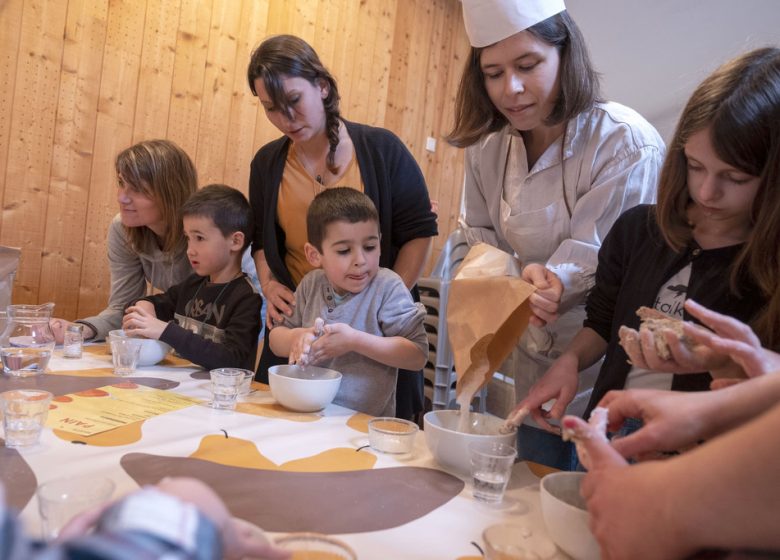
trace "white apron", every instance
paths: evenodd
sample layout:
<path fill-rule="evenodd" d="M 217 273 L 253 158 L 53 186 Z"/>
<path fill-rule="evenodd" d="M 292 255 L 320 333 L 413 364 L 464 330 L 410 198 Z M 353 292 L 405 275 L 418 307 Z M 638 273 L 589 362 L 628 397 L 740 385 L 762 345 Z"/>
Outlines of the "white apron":
<path fill-rule="evenodd" d="M 507 144 L 507 154 L 500 205 L 500 227 L 502 235 L 515 252 L 523 265 L 534 263 L 545 264 L 564 239 L 570 238 L 570 224 L 571 218 L 563 192 L 563 181 L 534 189 L 540 195 L 530 202 L 525 194 L 535 195 L 532 189 L 522 190 L 528 186 L 527 156 L 522 142 L 517 142 L 513 136 Z M 539 328 L 530 325 L 513 353 L 504 364 L 504 371 L 514 371 L 515 393 L 518 401 L 525 397 L 533 384 L 541 378 L 555 359 L 560 356 L 576 333 L 581 329 L 585 314 L 584 303 L 573 307 L 552 324 Z M 577 394 L 567 410 L 570 414 L 581 415 L 586 408 L 601 361 L 581 373 Z M 561 156 L 562 138 L 550 145 L 535 166 L 562 165 Z"/>

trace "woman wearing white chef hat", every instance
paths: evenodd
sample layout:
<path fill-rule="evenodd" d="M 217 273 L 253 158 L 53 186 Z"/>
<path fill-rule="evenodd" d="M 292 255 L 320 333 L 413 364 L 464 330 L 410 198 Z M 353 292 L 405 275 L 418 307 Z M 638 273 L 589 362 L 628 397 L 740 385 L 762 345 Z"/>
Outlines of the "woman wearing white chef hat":
<path fill-rule="evenodd" d="M 534 318 L 507 367 L 514 371 L 517 400 L 522 399 L 532 384 L 543 375 L 583 324 L 585 296 L 593 284 L 600 243 L 620 213 L 638 204 L 653 202 L 665 147 L 656 130 L 636 112 L 620 104 L 600 101 L 598 77 L 591 64 L 581 33 L 560 0 L 463 0 L 464 22 L 472 47 L 459 87 L 454 128 L 447 139 L 452 145 L 467 148 L 464 223 L 469 243 L 485 242 L 517 255 L 524 265 L 523 277 L 539 288 L 530 300 Z M 520 457 L 567 469 L 570 453 L 557 436 L 525 424 L 519 437 Z M 583 411 L 599 368 L 597 364 L 582 373 L 577 396 L 567 410 L 572 415 Z"/>

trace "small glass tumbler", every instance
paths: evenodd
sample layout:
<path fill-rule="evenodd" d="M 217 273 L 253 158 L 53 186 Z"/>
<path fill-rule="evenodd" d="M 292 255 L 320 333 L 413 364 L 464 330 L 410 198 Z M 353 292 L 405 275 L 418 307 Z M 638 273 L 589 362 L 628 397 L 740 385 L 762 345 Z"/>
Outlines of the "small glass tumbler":
<path fill-rule="evenodd" d="M 236 368 L 219 368 L 210 370 L 210 374 L 212 385 L 212 408 L 218 409 L 231 410 L 235 409 L 238 395 L 245 378 L 245 370 Z"/>
<path fill-rule="evenodd" d="M 63 347 L 63 356 L 66 358 L 79 359 L 82 357 L 83 335 L 83 325 L 79 324 L 72 324 L 68 325 L 64 334 Z"/>
<path fill-rule="evenodd" d="M 36 444 L 39 440 L 42 429 L 45 424 L 53 394 L 47 391 L 28 389 L 20 390 L 0 392 L 0 409 L 3 419 L 5 446 L 11 448 L 27 447 Z"/>
<path fill-rule="evenodd" d="M 133 338 L 114 338 L 110 341 L 114 371 L 114 374 L 118 376 L 128 376 L 135 373 L 140 355 L 142 340 Z"/>
<path fill-rule="evenodd" d="M 58 535 L 61 529 L 75 516 L 93 507 L 106 503 L 114 492 L 115 484 L 111 479 L 104 477 L 82 476 L 50 480 L 41 484 L 36 491 L 42 524 L 42 535 L 45 540 L 54 540 Z"/>
<path fill-rule="evenodd" d="M 474 498 L 478 501 L 493 504 L 501 503 L 507 485 L 510 478 L 512 469 L 517 453 L 514 447 L 506 444 L 494 442 L 482 442 L 469 445 Z"/>

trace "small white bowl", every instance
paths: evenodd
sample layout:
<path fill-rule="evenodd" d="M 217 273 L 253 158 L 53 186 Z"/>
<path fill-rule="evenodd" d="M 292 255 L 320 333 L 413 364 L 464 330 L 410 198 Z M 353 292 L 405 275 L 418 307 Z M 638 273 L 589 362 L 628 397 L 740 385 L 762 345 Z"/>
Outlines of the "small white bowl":
<path fill-rule="evenodd" d="M 301 412 L 315 412 L 323 409 L 333 401 L 339 389 L 342 377 L 341 373 L 334 370 L 315 366 L 277 365 L 268 368 L 270 389 L 273 396 L 279 404 L 291 410 Z"/>
<path fill-rule="evenodd" d="M 414 423 L 406 420 L 392 417 L 379 417 L 368 421 L 369 439 L 370 447 L 376 451 L 391 454 L 404 454 L 413 452 L 412 451 L 416 435 L 420 428 Z"/>
<path fill-rule="evenodd" d="M 137 365 L 140 367 L 151 366 L 156 364 L 163 360 L 172 349 L 172 347 L 166 343 L 158 340 L 138 337 L 142 342 L 139 360 Z M 123 329 L 109 331 L 107 341 L 108 351 L 111 352 L 111 338 L 126 338 L 127 335 Z"/>
<path fill-rule="evenodd" d="M 426 413 L 424 417 L 424 432 L 427 445 L 438 464 L 453 471 L 457 474 L 467 477 L 471 477 L 471 469 L 469 445 L 473 443 L 484 442 L 491 442 L 502 443 L 516 447 L 516 430 L 506 434 L 501 434 L 500 430 L 504 422 L 501 418 L 485 414 L 471 412 L 469 425 L 470 433 L 457 432 L 459 422 L 460 412 L 456 410 L 437 410 Z"/>
<path fill-rule="evenodd" d="M 581 472 L 559 472 L 546 475 L 540 482 L 541 492 L 541 508 L 544 521 L 550 537 L 556 544 L 560 548 L 575 560 L 598 560 L 600 556 L 600 548 L 589 528 L 589 515 L 584 500 L 580 494 L 580 485 L 585 473 Z"/>

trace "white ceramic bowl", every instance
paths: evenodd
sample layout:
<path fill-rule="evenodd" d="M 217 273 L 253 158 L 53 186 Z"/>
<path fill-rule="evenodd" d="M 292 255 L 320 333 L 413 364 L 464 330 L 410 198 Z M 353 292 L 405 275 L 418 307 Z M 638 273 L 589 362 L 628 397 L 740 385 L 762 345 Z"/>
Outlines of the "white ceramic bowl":
<path fill-rule="evenodd" d="M 540 482 L 541 490 L 541 507 L 544 521 L 551 539 L 565 552 L 575 560 L 598 560 L 600 556 L 600 550 L 598 544 L 589 529 L 589 514 L 586 509 L 585 501 L 580 494 L 580 485 L 585 473 L 579 472 L 559 472 L 546 475 Z"/>
<path fill-rule="evenodd" d="M 301 367 L 296 365 L 278 365 L 268 368 L 271 393 L 278 403 L 291 410 L 301 412 L 315 412 L 323 409 L 333 401 L 339 389 L 342 377 L 341 373 L 330 369 L 312 366 Z"/>
<path fill-rule="evenodd" d="M 140 367 L 151 366 L 156 364 L 163 360 L 168 353 L 172 350 L 171 346 L 161 341 L 152 339 L 142 338 L 137 339 L 142 341 L 139 360 L 137 365 Z M 111 339 L 116 338 L 127 337 L 125 330 L 113 330 L 108 333 L 107 343 L 109 354 L 111 351 Z"/>
<path fill-rule="evenodd" d="M 462 476 L 471 477 L 471 472 L 469 444 L 480 442 L 493 442 L 502 443 L 515 447 L 516 437 L 516 430 L 506 434 L 500 434 L 500 429 L 503 424 L 503 420 L 497 417 L 480 413 L 470 412 L 470 434 L 457 431 L 459 420 L 459 410 L 439 410 L 426 413 L 424 417 L 424 432 L 427 445 L 438 464 Z"/>

